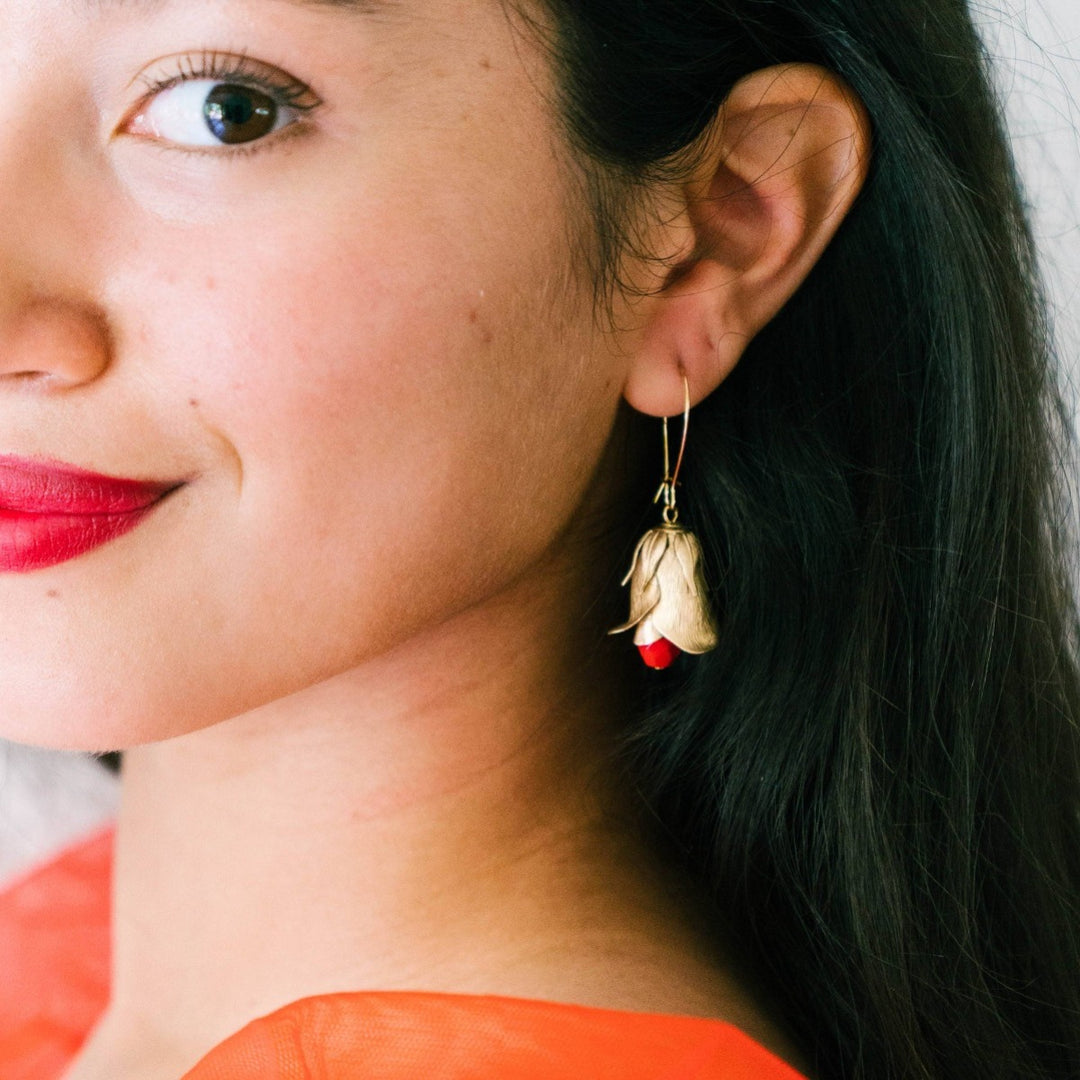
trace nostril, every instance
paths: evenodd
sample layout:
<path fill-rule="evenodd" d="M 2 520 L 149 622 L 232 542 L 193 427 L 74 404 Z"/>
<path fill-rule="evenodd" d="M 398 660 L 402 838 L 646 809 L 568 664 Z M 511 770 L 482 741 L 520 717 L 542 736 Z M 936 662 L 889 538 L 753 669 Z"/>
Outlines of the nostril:
<path fill-rule="evenodd" d="M 4 370 L 1 377 L 6 381 L 11 382 L 38 383 L 47 382 L 51 377 L 47 372 L 34 370 L 18 371 L 10 371 Z"/>

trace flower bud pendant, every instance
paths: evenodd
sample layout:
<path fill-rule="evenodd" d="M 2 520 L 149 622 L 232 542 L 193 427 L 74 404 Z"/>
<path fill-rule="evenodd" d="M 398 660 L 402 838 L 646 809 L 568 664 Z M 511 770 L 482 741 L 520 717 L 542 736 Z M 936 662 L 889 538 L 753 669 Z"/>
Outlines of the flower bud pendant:
<path fill-rule="evenodd" d="M 708 601 L 702 566 L 701 546 L 693 533 L 678 524 L 676 487 L 685 449 L 690 406 L 689 383 L 683 374 L 684 408 L 682 439 L 674 471 L 670 469 L 667 417 L 663 421 L 664 477 L 653 502 L 663 501 L 663 524 L 646 532 L 635 548 L 630 569 L 621 584 L 630 584 L 630 618 L 608 633 L 615 634 L 635 627 L 634 639 L 645 665 L 655 669 L 668 668 L 681 653 L 702 654 L 717 645 L 717 633 Z"/>
<path fill-rule="evenodd" d="M 676 524 L 665 524 L 647 532 L 636 545 L 630 570 L 622 582 L 631 586 L 629 620 L 609 632 L 615 634 L 635 627 L 634 641 L 646 665 L 658 669 L 666 668 L 682 653 L 701 654 L 717 646 L 717 633 L 709 606 L 701 567 L 702 557 L 700 545 L 694 534 Z"/>

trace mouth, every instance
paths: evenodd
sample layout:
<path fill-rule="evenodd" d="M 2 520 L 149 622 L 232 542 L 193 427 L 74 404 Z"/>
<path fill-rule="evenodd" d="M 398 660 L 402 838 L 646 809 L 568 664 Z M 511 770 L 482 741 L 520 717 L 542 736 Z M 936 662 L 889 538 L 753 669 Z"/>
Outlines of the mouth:
<path fill-rule="evenodd" d="M 134 530 L 168 494 L 182 486 L 182 481 L 158 482 L 118 478 L 90 472 L 68 464 L 0 455 L 0 573 L 20 573 L 46 568 L 77 558 Z"/>

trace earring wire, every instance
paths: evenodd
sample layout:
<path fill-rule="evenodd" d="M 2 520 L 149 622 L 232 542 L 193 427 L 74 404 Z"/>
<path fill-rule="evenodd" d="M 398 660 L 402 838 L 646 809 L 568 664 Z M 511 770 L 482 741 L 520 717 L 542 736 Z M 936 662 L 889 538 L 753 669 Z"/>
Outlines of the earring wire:
<path fill-rule="evenodd" d="M 676 486 L 686 447 L 690 406 L 690 395 L 687 377 L 683 372 L 684 398 L 683 423 L 681 439 L 674 472 L 670 468 L 668 417 L 663 417 L 663 428 L 664 477 L 653 501 L 657 503 L 663 500 L 664 504 L 662 515 L 666 525 L 675 525 L 678 520 L 678 510 L 676 504 Z"/>

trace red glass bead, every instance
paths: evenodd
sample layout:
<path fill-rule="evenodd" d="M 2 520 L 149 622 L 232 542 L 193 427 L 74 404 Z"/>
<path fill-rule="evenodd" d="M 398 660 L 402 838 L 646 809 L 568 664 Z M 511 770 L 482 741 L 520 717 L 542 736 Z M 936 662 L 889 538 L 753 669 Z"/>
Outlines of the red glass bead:
<path fill-rule="evenodd" d="M 637 646 L 644 662 L 649 667 L 655 669 L 666 669 L 681 654 L 681 650 L 669 640 L 661 637 L 651 644 Z"/>

